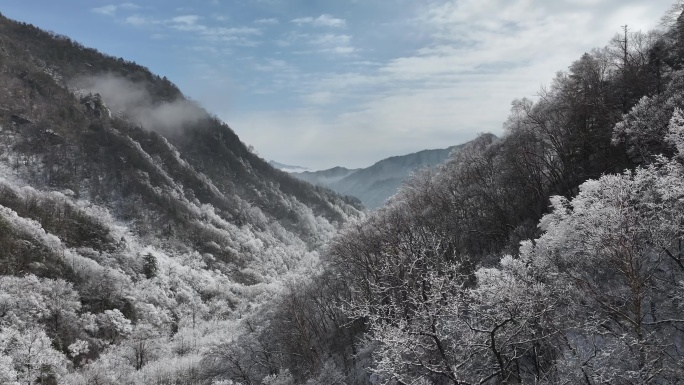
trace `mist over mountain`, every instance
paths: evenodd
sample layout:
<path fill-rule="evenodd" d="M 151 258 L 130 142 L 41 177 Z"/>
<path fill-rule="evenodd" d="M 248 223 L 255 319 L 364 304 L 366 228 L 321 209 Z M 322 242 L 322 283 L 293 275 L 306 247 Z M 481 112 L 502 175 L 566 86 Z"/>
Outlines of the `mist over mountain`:
<path fill-rule="evenodd" d="M 401 156 L 395 156 L 381 160 L 368 167 L 359 169 L 347 169 L 342 166 L 320 171 L 313 171 L 293 172 L 292 175 L 315 185 L 327 187 L 341 194 L 359 198 L 366 208 L 373 209 L 380 207 L 392 196 L 396 193 L 404 182 L 410 177 L 413 172 L 426 168 L 435 168 L 445 162 L 454 151 L 459 151 L 466 144 L 440 149 L 425 150 Z"/>
<path fill-rule="evenodd" d="M 147 130 L 162 133 L 176 133 L 187 126 L 199 123 L 202 119 L 207 117 L 207 112 L 191 101 L 182 98 L 168 101 L 155 99 L 142 83 L 136 83 L 126 78 L 109 73 L 92 76 L 80 76 L 72 80 L 69 85 L 74 88 L 78 89 L 81 94 L 98 94 L 108 108 L 131 120 Z"/>
<path fill-rule="evenodd" d="M 282 170 L 280 171 L 291 172 L 289 173 L 296 172 L 301 172 L 308 171 L 309 169 L 305 167 L 289 165 L 284 164 L 276 162 L 271 160 L 269 164 L 275 168 Z"/>
<path fill-rule="evenodd" d="M 308 171 L 293 173 L 293 176 L 313 184 L 329 187 L 362 169 L 348 169 L 340 166 L 320 171 Z"/>

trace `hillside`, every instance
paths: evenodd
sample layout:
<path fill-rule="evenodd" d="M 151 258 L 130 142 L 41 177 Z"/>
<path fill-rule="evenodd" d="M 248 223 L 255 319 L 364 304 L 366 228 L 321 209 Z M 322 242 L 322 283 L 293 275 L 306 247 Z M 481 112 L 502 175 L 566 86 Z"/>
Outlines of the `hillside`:
<path fill-rule="evenodd" d="M 360 216 L 360 207 L 327 189 L 314 187 L 272 167 L 250 151 L 227 125 L 184 97 L 171 82 L 134 63 L 104 55 L 70 40 L 0 16 L 0 203 L 0 383 L 134 383 L 149 383 L 184 378 L 189 384 L 199 381 L 198 364 L 213 342 L 234 338 L 242 332 L 241 318 L 255 311 L 281 289 L 285 281 L 317 267 L 319 250 L 345 221 Z"/>
<path fill-rule="evenodd" d="M 393 195 L 398 191 L 400 186 L 408 179 L 413 172 L 426 168 L 434 168 L 445 162 L 453 151 L 457 151 L 465 145 L 459 145 L 441 149 L 425 150 L 401 156 L 395 156 L 381 160 L 366 168 L 352 170 L 341 167 L 336 167 L 328 170 L 316 171 L 293 172 L 292 175 L 315 185 L 327 187 L 341 194 L 359 198 L 365 207 L 371 209 L 376 209 L 380 207 Z"/>
<path fill-rule="evenodd" d="M 674 17 L 664 19 L 663 27 L 647 33 L 623 31 L 606 46 L 583 55 L 558 74 L 550 86 L 541 89 L 539 100 L 515 99 L 501 139 L 484 134 L 455 153 L 438 168 L 414 173 L 386 205 L 344 228 L 323 255 L 324 269 L 305 286 L 291 287 L 275 311 L 253 319 L 259 327 L 237 346 L 227 345 L 204 367 L 218 378 L 245 381 L 321 384 L 681 384 L 684 377 L 684 285 L 684 231 L 684 11 L 679 3 Z M 264 361 L 263 350 L 281 353 L 277 375 L 256 368 L 239 376 L 232 374 L 252 362 Z M 248 350 L 256 341 L 262 350 Z"/>

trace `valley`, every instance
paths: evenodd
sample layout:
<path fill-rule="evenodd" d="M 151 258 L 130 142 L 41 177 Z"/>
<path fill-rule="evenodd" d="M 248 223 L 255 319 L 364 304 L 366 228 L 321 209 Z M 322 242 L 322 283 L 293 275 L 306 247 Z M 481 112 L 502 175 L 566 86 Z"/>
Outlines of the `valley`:
<path fill-rule="evenodd" d="M 502 129 L 448 147 L 386 158 L 364 168 L 336 167 L 318 171 L 265 160 L 227 124 L 186 94 L 177 85 L 138 63 L 103 53 L 57 33 L 0 14 L 0 385 L 151 385 L 600 384 L 682 384 L 684 374 L 684 94 L 684 7 L 676 2 L 653 31 L 622 30 L 605 45 L 578 56 L 533 98 L 513 99 Z M 331 16 L 254 19 L 253 27 L 207 28 L 209 16 L 185 15 L 154 19 L 138 15 L 155 7 L 126 3 L 99 6 L 90 11 L 129 26 L 149 25 L 163 41 L 170 30 L 233 45 L 257 51 L 266 28 L 352 30 L 353 22 Z M 291 92 L 312 105 L 302 109 L 308 118 L 279 126 L 276 154 L 295 153 L 319 137 L 312 109 L 344 102 L 344 94 Z M 292 55 L 322 54 L 371 55 L 372 50 L 352 49 L 350 36 L 325 32 L 322 39 L 340 45 L 325 51 L 316 39 Z M 418 70 L 414 59 L 396 58 L 374 78 L 346 72 L 343 83 L 371 88 L 407 61 L 411 65 L 404 78 Z M 429 112 L 418 120 L 428 129 L 441 114 L 423 104 L 407 104 L 395 95 L 391 114 Z M 447 34 L 441 29 L 435 42 L 417 50 L 420 59 L 478 45 L 442 46 Z M 307 82 L 284 61 L 264 60 L 257 70 L 262 74 L 280 67 L 290 78 Z M 274 43 L 283 50 L 314 33 L 293 32 Z M 530 27 L 490 14 L 497 29 Z M 242 131 L 259 138 L 269 114 Z M 341 115 L 356 122 L 372 117 L 371 108 Z M 456 17 L 463 9 L 444 6 L 430 11 Z M 347 134 L 337 120 L 325 128 L 330 135 Z M 419 127 L 395 129 L 419 140 Z M 442 64 L 427 67 L 445 79 L 449 78 Z M 250 69 L 247 59 L 236 54 L 235 66 Z M 367 136 L 387 133 L 388 127 L 372 127 Z M 338 78 L 322 78 L 315 84 L 338 84 Z M 210 20 L 228 24 L 228 17 L 214 14 Z M 332 148 L 314 148 L 310 154 L 329 154 Z M 272 94 L 261 89 L 258 94 L 267 102 Z M 426 34 L 401 42 L 415 44 Z M 441 88 L 429 99 L 438 104 Z"/>

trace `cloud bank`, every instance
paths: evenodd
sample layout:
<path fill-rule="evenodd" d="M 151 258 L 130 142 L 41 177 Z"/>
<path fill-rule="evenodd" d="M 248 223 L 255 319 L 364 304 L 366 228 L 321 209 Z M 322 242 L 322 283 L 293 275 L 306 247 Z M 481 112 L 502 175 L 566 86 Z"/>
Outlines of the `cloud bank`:
<path fill-rule="evenodd" d="M 114 112 L 120 113 L 147 130 L 163 133 L 178 133 L 183 129 L 198 122 L 207 117 L 207 112 L 191 101 L 180 99 L 172 102 L 156 103 L 151 95 L 143 84 L 133 82 L 127 79 L 108 73 L 95 76 L 81 77 L 74 80 L 71 85 L 86 92 L 86 93 L 99 94 L 108 108 Z"/>

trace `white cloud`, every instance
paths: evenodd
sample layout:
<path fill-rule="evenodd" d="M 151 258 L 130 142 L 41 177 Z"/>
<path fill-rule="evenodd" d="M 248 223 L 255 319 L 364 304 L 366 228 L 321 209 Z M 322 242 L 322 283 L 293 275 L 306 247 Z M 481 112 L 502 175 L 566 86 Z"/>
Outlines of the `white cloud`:
<path fill-rule="evenodd" d="M 315 18 L 311 17 L 298 18 L 291 20 L 291 22 L 300 25 L 304 25 L 306 24 L 321 27 L 325 27 L 342 28 L 346 26 L 346 20 L 344 19 L 336 18 L 327 14 L 323 14 Z"/>
<path fill-rule="evenodd" d="M 310 41 L 311 44 L 321 45 L 325 46 L 336 45 L 349 45 L 351 40 L 351 36 L 347 35 L 331 34 L 324 34 L 322 35 L 317 35 L 313 37 Z"/>
<path fill-rule="evenodd" d="M 106 5 L 101 7 L 95 8 L 92 9 L 93 12 L 105 15 L 112 16 L 115 14 L 117 7 L 114 5 Z"/>
<path fill-rule="evenodd" d="M 210 29 L 206 26 L 198 23 L 201 18 L 197 15 L 180 15 L 170 19 L 165 22 L 168 25 L 173 29 L 179 31 L 190 32 L 205 33 Z"/>
<path fill-rule="evenodd" d="M 165 20 L 159 20 L 135 14 L 127 17 L 124 21 L 128 24 L 140 27 L 154 25 L 174 31 L 189 32 L 208 42 L 219 43 L 230 43 L 234 45 L 245 46 L 255 46 L 260 43 L 251 38 L 262 34 L 259 28 L 241 26 L 235 27 L 219 27 L 207 25 L 202 22 L 203 17 L 198 15 L 192 14 L 179 15 Z M 153 36 L 157 38 L 162 37 L 166 37 L 167 35 L 157 31 Z"/>
<path fill-rule="evenodd" d="M 296 43 L 302 43 L 309 46 L 305 49 L 297 50 L 291 52 L 298 54 L 325 54 L 348 55 L 358 52 L 356 48 L 352 46 L 351 42 L 352 38 L 350 35 L 329 33 L 323 34 L 311 34 L 291 33 L 285 36 L 285 40 L 279 40 L 274 43 L 281 47 L 288 47 Z"/>
<path fill-rule="evenodd" d="M 125 21 L 128 24 L 136 26 L 142 26 L 147 25 L 156 24 L 159 22 L 156 20 L 148 18 L 138 15 L 131 15 L 126 18 Z"/>
<path fill-rule="evenodd" d="M 334 95 L 330 92 L 324 91 L 318 91 L 320 92 L 309 93 L 311 94 L 304 95 L 302 99 L 308 104 L 319 105 L 326 105 L 332 103 L 334 99 Z"/>
<path fill-rule="evenodd" d="M 170 19 L 166 23 L 173 29 L 183 31 L 195 32 L 205 39 L 214 41 L 233 42 L 240 42 L 246 44 L 250 42 L 245 36 L 256 36 L 262 34 L 259 29 L 251 27 L 211 27 L 197 22 L 202 18 L 197 15 L 180 15 Z"/>
<path fill-rule="evenodd" d="M 313 20 L 313 24 L 317 26 L 334 27 L 338 28 L 346 26 L 346 22 L 344 19 L 336 18 L 326 14 L 324 14 Z"/>
<path fill-rule="evenodd" d="M 253 22 L 257 24 L 270 25 L 275 25 L 279 24 L 279 20 L 275 18 L 261 18 L 263 19 L 258 19 Z"/>
<path fill-rule="evenodd" d="M 383 158 L 395 155 L 404 154 L 428 148 L 443 148 L 475 138 L 477 132 L 471 128 L 456 129 L 451 124 L 445 128 L 444 122 L 458 117 L 448 100 L 441 100 L 437 94 L 428 100 L 422 100 L 422 94 L 411 98 L 409 89 L 404 95 L 377 101 L 346 113 L 330 114 L 325 111 L 327 94 L 314 95 L 308 102 L 323 101 L 312 108 L 278 111 L 263 111 L 256 113 L 222 116 L 246 143 L 252 144 L 266 157 L 287 163 L 297 164 L 318 169 L 323 169 L 341 165 L 349 167 L 366 167 Z M 288 147 L 283 145 L 273 137 L 288 137 Z M 441 101 L 431 106 L 428 101 Z"/>
<path fill-rule="evenodd" d="M 356 52 L 357 51 L 354 47 L 348 46 L 338 46 L 331 48 L 322 50 L 322 52 L 328 52 L 340 55 L 349 55 Z"/>
<path fill-rule="evenodd" d="M 266 60 L 261 60 L 254 64 L 254 68 L 258 71 L 268 72 L 279 71 L 287 71 L 293 69 L 285 61 L 276 59 L 264 59 Z"/>
<path fill-rule="evenodd" d="M 351 35 L 325 34 L 323 35 L 317 35 L 312 38 L 309 43 L 320 47 L 317 52 L 324 53 L 330 53 L 340 55 L 348 55 L 356 52 L 356 49 L 351 44 Z"/>
<path fill-rule="evenodd" d="M 204 39 L 211 42 L 218 42 L 229 43 L 241 46 L 255 46 L 260 43 L 252 38 L 261 35 L 261 31 L 259 29 L 248 27 L 209 27 L 197 25 L 196 30 L 200 32 L 200 36 Z"/>
<path fill-rule="evenodd" d="M 109 16 L 114 16 L 118 10 L 124 9 L 125 10 L 133 10 L 138 9 L 141 7 L 133 3 L 124 3 L 117 5 L 111 4 L 91 9 L 92 12 L 101 14 Z"/>
<path fill-rule="evenodd" d="M 197 15 L 182 15 L 180 16 L 172 17 L 171 22 L 174 23 L 186 25 L 194 25 L 201 18 Z"/>
<path fill-rule="evenodd" d="M 478 132 L 490 131 L 500 135 L 512 100 L 521 97 L 535 98 L 540 86 L 551 82 L 557 71 L 565 69 L 585 52 L 606 44 L 622 25 L 628 24 L 632 30 L 646 30 L 656 25 L 666 4 L 662 8 L 634 0 L 612 0 L 597 2 L 553 2 L 525 0 L 460 0 L 434 3 L 412 19 L 404 34 L 420 36 L 421 45 L 383 61 L 371 56 L 373 65 L 356 67 L 356 72 L 332 72 L 311 74 L 293 84 L 302 101 L 312 108 L 265 112 L 227 118 L 242 137 L 271 159 L 320 168 L 342 165 L 354 167 L 368 165 L 383 157 L 430 148 L 442 148 L 474 138 Z M 306 53 L 353 50 L 350 34 L 293 34 L 284 40 L 285 46 L 304 41 L 318 49 Z M 268 138 L 279 135 L 274 127 L 288 127 L 288 137 L 298 138 L 297 144 L 284 148 Z M 313 24 L 313 17 L 292 20 L 296 24 Z"/>

